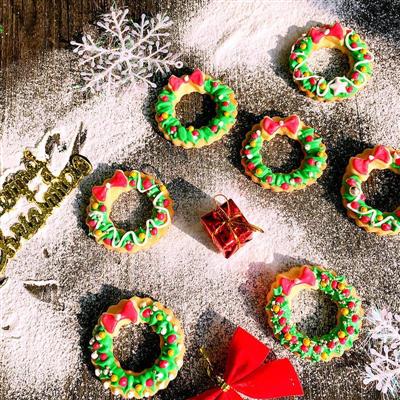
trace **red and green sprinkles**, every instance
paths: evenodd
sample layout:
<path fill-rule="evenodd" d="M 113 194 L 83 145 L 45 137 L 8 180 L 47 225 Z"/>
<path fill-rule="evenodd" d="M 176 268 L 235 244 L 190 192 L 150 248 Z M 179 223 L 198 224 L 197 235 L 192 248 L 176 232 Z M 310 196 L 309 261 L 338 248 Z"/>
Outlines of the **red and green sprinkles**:
<path fill-rule="evenodd" d="M 326 167 L 327 156 L 325 152 L 326 148 L 321 139 L 311 127 L 304 125 L 296 114 L 283 119 L 276 117 L 265 117 L 260 124 L 255 125 L 247 135 L 242 145 L 241 155 L 242 159 L 242 164 L 245 169 L 246 174 L 263 187 L 277 192 L 299 190 L 312 183 L 321 176 L 323 171 Z M 269 142 L 278 134 L 285 135 L 301 144 L 304 156 L 300 167 L 288 173 L 276 173 L 264 163 L 261 153 L 264 141 Z"/>
<path fill-rule="evenodd" d="M 136 252 L 142 247 L 152 243 L 160 237 L 160 231 L 170 225 L 172 214 L 172 201 L 164 185 L 151 176 L 135 170 L 125 172 L 117 169 L 112 178 L 107 180 L 100 186 L 93 187 L 92 194 L 88 208 L 88 214 L 86 222 L 89 228 L 89 234 L 95 237 L 96 241 L 110 249 L 128 252 Z M 110 191 L 118 191 L 118 194 L 129 191 L 135 189 L 141 193 L 145 193 L 153 205 L 152 215 L 144 224 L 132 230 L 126 232 L 122 229 L 116 227 L 110 217 L 111 210 L 113 201 L 110 195 Z"/>
<path fill-rule="evenodd" d="M 388 169 L 397 174 L 400 174 L 400 152 L 393 149 L 393 148 L 381 145 L 377 145 L 372 149 L 368 149 L 355 157 L 351 158 L 343 179 L 341 192 L 343 203 L 347 210 L 349 216 L 354 219 L 357 225 L 368 231 L 376 233 L 380 235 L 395 235 L 400 233 L 400 206 L 392 212 L 382 211 L 374 208 L 367 204 L 365 194 L 363 193 L 362 184 L 368 180 L 371 171 L 375 169 Z"/>
<path fill-rule="evenodd" d="M 91 352 L 91 359 L 95 369 L 95 374 L 103 383 L 104 388 L 110 390 L 113 395 L 129 399 L 140 399 L 153 396 L 158 390 L 166 388 L 170 381 L 174 379 L 182 365 L 185 351 L 184 342 L 184 335 L 179 323 L 169 309 L 149 298 L 134 297 L 128 300 L 122 300 L 117 306 L 112 306 L 99 318 L 99 322 L 93 330 L 93 337 L 90 341 L 89 348 Z M 113 340 L 121 327 L 130 323 L 137 324 L 144 323 L 150 325 L 155 333 L 160 336 L 160 355 L 151 367 L 139 372 L 135 372 L 123 369 L 113 353 Z"/>
<path fill-rule="evenodd" d="M 305 34 L 298 39 L 293 46 L 291 52 L 289 59 L 289 66 L 294 80 L 301 90 L 306 92 L 308 96 L 321 101 L 332 101 L 346 99 L 355 95 L 366 83 L 372 75 L 372 65 L 373 57 L 366 44 L 355 31 L 343 27 L 338 23 L 330 26 L 328 25 L 312 28 Z M 314 73 L 308 65 L 308 60 L 312 53 L 317 50 L 324 47 L 332 47 L 333 42 L 336 48 L 348 55 L 350 66 L 350 70 L 347 76 L 337 77 L 327 83 L 325 78 Z M 329 40 L 329 46 L 326 45 L 326 40 Z"/>
<path fill-rule="evenodd" d="M 168 85 L 160 92 L 155 106 L 156 112 L 156 120 L 160 129 L 164 134 L 167 139 L 172 141 L 176 145 L 180 145 L 187 148 L 194 147 L 200 147 L 211 143 L 218 139 L 229 131 L 236 121 L 237 111 L 237 103 L 235 99 L 233 90 L 228 86 L 196 69 L 191 75 L 186 75 L 182 77 L 171 76 Z M 176 116 L 175 106 L 185 94 L 189 94 L 194 92 L 209 95 L 214 102 L 216 107 L 216 115 L 212 118 L 206 126 L 199 127 L 189 126 L 184 126 Z"/>
<path fill-rule="evenodd" d="M 331 272 L 315 266 L 296 267 L 287 274 L 279 274 L 268 295 L 269 300 L 266 309 L 274 335 L 280 342 L 292 352 L 302 358 L 317 362 L 322 361 L 328 361 L 334 357 L 340 357 L 344 352 L 352 347 L 361 330 L 363 311 L 360 300 L 353 287 L 347 284 L 345 277 L 336 275 Z M 291 290 L 298 285 L 302 285 L 301 289 L 308 288 L 321 291 L 334 301 L 338 307 L 337 324 L 330 332 L 319 337 L 310 337 L 299 331 L 295 325 L 291 323 Z"/>

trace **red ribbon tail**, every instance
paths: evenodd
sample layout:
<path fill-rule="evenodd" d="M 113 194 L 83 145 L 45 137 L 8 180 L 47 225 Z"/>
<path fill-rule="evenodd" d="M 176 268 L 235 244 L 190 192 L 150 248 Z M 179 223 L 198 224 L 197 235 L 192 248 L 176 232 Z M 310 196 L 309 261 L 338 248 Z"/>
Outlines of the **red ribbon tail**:
<path fill-rule="evenodd" d="M 320 40 L 324 37 L 324 33 L 320 30 L 316 28 L 312 28 L 309 33 L 312 39 L 313 43 L 319 43 Z"/>
<path fill-rule="evenodd" d="M 357 157 L 353 159 L 353 166 L 356 171 L 364 175 L 366 175 L 368 174 L 368 170 L 369 160 L 365 160 Z"/>
<path fill-rule="evenodd" d="M 302 386 L 294 368 L 288 359 L 277 359 L 263 365 L 251 374 L 240 381 L 232 384 L 233 389 L 251 398 L 266 399 L 270 399 L 291 396 L 301 396 L 304 394 Z"/>
<path fill-rule="evenodd" d="M 175 76 L 176 75 L 172 75 L 169 79 L 169 84 L 172 90 L 174 91 L 178 90 L 183 83 L 184 83 L 183 79 L 180 78 Z"/>
<path fill-rule="evenodd" d="M 112 187 L 126 187 L 128 184 L 128 180 L 125 174 L 121 170 L 117 170 L 112 178 L 111 177 L 110 183 Z"/>
<path fill-rule="evenodd" d="M 377 147 L 374 153 L 374 157 L 379 160 L 385 163 L 389 163 L 390 159 L 390 154 L 388 150 L 387 150 L 385 146 L 380 145 L 380 146 Z"/>
<path fill-rule="evenodd" d="M 199 86 L 203 85 L 204 81 L 203 74 L 201 70 L 200 69 L 196 69 L 190 76 L 190 80 L 194 83 Z"/>
<path fill-rule="evenodd" d="M 95 198 L 99 201 L 105 201 L 107 193 L 107 188 L 104 186 L 94 186 L 92 189 L 92 193 Z"/>
<path fill-rule="evenodd" d="M 272 118 L 269 117 L 265 117 L 262 122 L 262 126 L 264 130 L 270 134 L 273 134 L 279 127 L 279 123 L 275 122 Z"/>
<path fill-rule="evenodd" d="M 330 29 L 330 35 L 333 36 L 334 36 L 341 40 L 344 38 L 343 28 L 342 27 L 339 23 L 335 23 Z"/>

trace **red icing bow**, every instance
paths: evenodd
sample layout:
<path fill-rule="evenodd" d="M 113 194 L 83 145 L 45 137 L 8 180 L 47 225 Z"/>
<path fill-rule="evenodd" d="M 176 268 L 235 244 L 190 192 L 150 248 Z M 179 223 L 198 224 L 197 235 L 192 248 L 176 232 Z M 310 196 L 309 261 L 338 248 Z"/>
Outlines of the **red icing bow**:
<path fill-rule="evenodd" d="M 389 163 L 391 158 L 390 153 L 385 146 L 381 145 L 380 145 L 375 148 L 373 155 L 368 158 L 369 159 L 364 159 L 359 157 L 355 157 L 353 160 L 353 166 L 355 170 L 364 175 L 368 175 L 368 167 L 371 162 L 375 160 L 379 160 L 385 163 Z"/>
<path fill-rule="evenodd" d="M 241 400 L 243 395 L 253 398 L 264 399 L 269 399 L 287 396 L 303 395 L 303 390 L 301 384 L 294 368 L 288 359 L 278 359 L 265 362 L 265 359 L 270 351 L 265 345 L 240 327 L 239 326 L 236 330 L 230 343 L 224 376 L 219 378 L 220 387 L 210 389 L 190 399 L 191 400 Z"/>
<path fill-rule="evenodd" d="M 335 24 L 331 26 L 327 25 L 320 27 L 314 27 L 310 29 L 309 35 L 311 36 L 313 43 L 319 43 L 322 38 L 326 36 L 332 36 L 337 37 L 341 41 L 344 37 L 343 29 L 342 27 L 339 23 L 335 23 Z"/>
<path fill-rule="evenodd" d="M 204 81 L 204 79 L 202 71 L 198 69 L 196 69 L 192 74 L 188 76 L 188 81 L 190 81 L 199 86 L 203 85 Z M 179 77 L 172 75 L 169 79 L 169 84 L 172 90 L 174 91 L 178 90 L 181 85 L 186 82 L 188 82 Z"/>
<path fill-rule="evenodd" d="M 297 278 L 293 280 L 286 278 L 281 278 L 280 283 L 282 287 L 282 290 L 285 295 L 289 295 L 290 292 L 292 288 L 293 287 L 300 284 L 307 284 L 311 286 L 315 286 L 316 280 L 314 273 L 308 268 L 304 268 L 299 278 Z"/>
<path fill-rule="evenodd" d="M 278 122 L 274 121 L 273 119 L 269 117 L 265 117 L 263 120 L 262 125 L 264 130 L 270 134 L 272 134 L 280 128 L 284 127 L 288 129 L 291 133 L 295 134 L 297 132 L 299 125 L 300 121 L 298 117 L 299 116 L 293 115 L 291 116 L 290 116 L 285 119 Z"/>
<path fill-rule="evenodd" d="M 126 187 L 128 184 L 128 180 L 123 171 L 119 170 L 117 170 L 114 175 L 106 185 L 102 186 L 94 186 L 92 189 L 92 193 L 98 201 L 105 201 L 108 189 L 108 188 L 115 187 Z"/>
<path fill-rule="evenodd" d="M 137 312 L 133 304 L 130 300 L 125 300 L 125 303 L 120 313 L 116 314 L 104 313 L 101 317 L 101 321 L 103 325 L 107 332 L 113 333 L 117 324 L 121 320 L 128 319 L 134 323 L 137 321 Z"/>

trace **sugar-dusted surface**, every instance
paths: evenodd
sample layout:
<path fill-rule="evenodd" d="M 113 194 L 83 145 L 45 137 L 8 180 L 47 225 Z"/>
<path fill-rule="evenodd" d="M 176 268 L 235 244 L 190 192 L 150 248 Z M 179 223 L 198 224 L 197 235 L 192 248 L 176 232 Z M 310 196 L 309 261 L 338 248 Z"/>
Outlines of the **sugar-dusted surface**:
<path fill-rule="evenodd" d="M 351 400 L 380 398 L 374 390 L 362 386 L 361 374 L 365 357 L 361 341 L 343 357 L 328 364 L 310 364 L 294 358 L 271 337 L 263 311 L 266 293 L 275 273 L 301 262 L 319 263 L 346 275 L 368 305 L 387 306 L 399 312 L 399 265 L 400 237 L 382 238 L 365 233 L 346 217 L 339 194 L 341 180 L 348 158 L 368 146 L 381 143 L 400 148 L 400 99 L 398 59 L 400 55 L 395 3 L 376 10 L 372 7 L 333 1 L 327 9 L 317 2 L 262 2 L 258 14 L 252 13 L 242 27 L 238 18 L 247 5 L 244 1 L 209 1 L 202 10 L 188 7 L 184 1 L 176 3 L 170 13 L 178 23 L 173 40 L 179 40 L 188 66 L 198 66 L 220 78 L 236 90 L 240 108 L 237 126 L 221 141 L 203 150 L 189 151 L 174 147 L 156 131 L 151 108 L 158 90 L 131 89 L 116 98 L 86 100 L 70 88 L 77 75 L 73 58 L 66 51 L 49 53 L 43 59 L 10 69 L 15 86 L 9 86 L 1 100 L 5 113 L 2 129 L 3 168 L 11 167 L 25 145 L 33 146 L 47 128 L 62 127 L 67 134 L 75 134 L 81 123 L 87 128 L 86 140 L 80 151 L 93 161 L 95 170 L 52 216 L 44 229 L 24 245 L 7 269 L 8 280 L 0 290 L 0 397 L 6 399 L 109 399 L 92 372 L 86 347 L 92 329 L 100 313 L 121 298 L 136 294 L 152 296 L 174 310 L 182 321 L 187 338 L 188 353 L 178 378 L 157 399 L 185 399 L 211 385 L 197 349 L 202 344 L 212 350 L 212 359 L 222 368 L 227 344 L 235 326 L 241 325 L 269 345 L 278 357 L 290 357 L 300 374 L 308 400 Z M 144 168 L 155 171 L 166 184 L 176 202 L 176 218 L 168 236 L 148 251 L 131 257 L 107 252 L 86 235 L 83 212 L 93 184 L 102 182 L 117 167 L 129 169 Z M 314 21 L 325 15 L 330 22 L 338 19 L 364 36 L 377 58 L 374 78 L 354 100 L 335 104 L 320 104 L 307 99 L 297 91 L 289 75 L 285 61 L 291 42 Z M 278 195 L 263 190 L 244 176 L 238 155 L 242 139 L 247 130 L 266 113 L 273 115 L 298 113 L 303 121 L 316 128 L 328 146 L 329 166 L 318 183 L 300 192 Z M 198 217 L 212 207 L 212 195 L 221 192 L 234 199 L 251 222 L 265 228 L 266 234 L 257 236 L 231 259 L 226 260 L 214 251 L 198 222 Z M 266 45 L 268 60 L 258 55 L 263 42 L 254 43 L 252 64 L 215 62 L 212 45 L 198 51 L 190 34 L 194 20 L 203 30 L 224 18 L 223 12 L 236 33 L 230 40 L 243 59 L 248 55 L 243 35 L 269 38 L 275 46 Z M 306 316 L 305 329 L 320 329 L 316 317 L 321 300 L 305 295 L 300 297 L 295 313 Z M 136 331 L 121 338 L 118 351 L 138 348 L 127 344 L 142 333 Z M 143 361 L 155 354 L 153 341 L 146 341 L 152 351 L 141 355 Z M 400 202 L 399 186 L 393 186 L 392 196 Z M 25 281 L 40 280 L 35 291 Z M 269 153 L 275 165 L 284 158 Z M 122 221 L 125 217 L 118 207 L 115 218 Z M 123 203 L 131 211 L 135 206 L 126 198 Z M 371 195 L 380 191 L 377 184 L 370 188 Z M 331 318 L 323 318 L 322 325 L 331 326 Z M 51 296 L 42 296 L 43 287 L 52 292 Z M 276 22 L 270 24 L 261 17 L 267 15 Z M 284 14 L 290 8 L 290 17 L 287 21 Z M 127 355 L 127 365 L 134 365 Z"/>

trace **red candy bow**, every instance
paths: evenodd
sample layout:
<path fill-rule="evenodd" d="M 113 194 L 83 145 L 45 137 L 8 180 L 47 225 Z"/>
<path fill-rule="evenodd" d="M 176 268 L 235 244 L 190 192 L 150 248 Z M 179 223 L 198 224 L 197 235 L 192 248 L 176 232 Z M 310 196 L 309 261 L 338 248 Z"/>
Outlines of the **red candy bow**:
<path fill-rule="evenodd" d="M 303 395 L 303 389 L 294 368 L 288 359 L 280 359 L 264 362 L 270 351 L 266 346 L 239 326 L 236 330 L 230 343 L 224 376 L 219 378 L 220 387 L 210 389 L 190 399 L 191 400 L 242 400 L 241 394 L 252 398 L 265 399 L 269 399 L 287 396 Z"/>
<path fill-rule="evenodd" d="M 288 129 L 291 133 L 295 134 L 297 132 L 299 125 L 300 121 L 298 117 L 295 115 L 291 115 L 293 116 L 290 116 L 285 119 L 278 122 L 274 121 L 273 119 L 269 117 L 265 117 L 263 120 L 262 125 L 264 130 L 270 134 L 272 134 L 280 128 L 284 127 Z"/>
<path fill-rule="evenodd" d="M 115 187 L 126 187 L 128 184 L 128 180 L 123 171 L 119 170 L 117 170 L 114 175 L 106 185 L 102 186 L 94 186 L 92 189 L 92 193 L 98 201 L 105 201 L 108 189 L 108 188 Z"/>
<path fill-rule="evenodd" d="M 198 69 L 197 69 L 189 76 L 189 80 L 195 84 L 199 86 L 203 85 L 204 81 L 203 73 Z M 184 79 L 172 75 L 169 79 L 169 84 L 172 90 L 174 91 L 178 90 L 181 85 L 186 82 Z"/>
<path fill-rule="evenodd" d="M 375 148 L 373 155 L 371 156 L 367 159 L 356 157 L 353 159 L 353 166 L 355 170 L 364 175 L 368 175 L 368 167 L 371 162 L 375 160 L 379 160 L 385 163 L 389 163 L 391 158 L 390 154 L 386 147 L 382 145 L 380 145 Z"/>
<path fill-rule="evenodd" d="M 104 327 L 109 333 L 113 333 L 117 324 L 121 320 L 128 319 L 134 323 L 137 321 L 137 312 L 133 304 L 130 300 L 126 300 L 126 301 L 120 313 L 118 314 L 114 314 L 104 313 L 101 317 L 101 321 Z"/>
<path fill-rule="evenodd" d="M 332 26 L 328 26 L 328 25 L 316 28 L 311 28 L 309 35 L 311 36 L 313 43 L 319 43 L 321 39 L 325 36 L 332 36 L 337 37 L 341 41 L 344 37 L 343 29 L 342 26 L 338 23 L 336 23 Z"/>
<path fill-rule="evenodd" d="M 289 295 L 290 292 L 292 288 L 293 287 L 300 284 L 307 284 L 311 286 L 315 286 L 316 280 L 314 273 L 308 268 L 304 268 L 299 278 L 297 278 L 293 280 L 286 278 L 281 278 L 280 284 L 281 284 L 283 292 L 285 295 Z"/>

